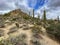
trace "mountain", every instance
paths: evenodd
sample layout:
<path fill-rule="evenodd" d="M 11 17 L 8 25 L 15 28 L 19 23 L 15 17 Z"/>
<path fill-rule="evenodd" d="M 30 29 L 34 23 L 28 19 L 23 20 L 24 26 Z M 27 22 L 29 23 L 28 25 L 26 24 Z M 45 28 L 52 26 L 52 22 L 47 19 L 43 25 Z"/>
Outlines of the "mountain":
<path fill-rule="evenodd" d="M 21 9 L 16 9 L 14 10 L 9 12 L 11 16 L 12 15 L 14 16 L 19 15 L 27 15 L 27 13 L 22 12 Z"/>

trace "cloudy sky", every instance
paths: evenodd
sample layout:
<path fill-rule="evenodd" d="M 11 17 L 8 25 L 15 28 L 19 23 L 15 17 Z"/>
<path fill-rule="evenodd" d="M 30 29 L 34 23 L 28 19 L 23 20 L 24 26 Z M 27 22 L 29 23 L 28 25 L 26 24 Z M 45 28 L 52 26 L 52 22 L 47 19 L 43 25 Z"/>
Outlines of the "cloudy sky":
<path fill-rule="evenodd" d="M 19 8 L 25 12 L 29 13 L 27 12 L 31 11 L 32 13 L 32 9 L 35 9 L 35 15 L 39 14 L 38 13 L 42 16 L 43 13 L 42 13 L 45 8 L 47 12 L 47 18 L 57 18 L 57 16 L 60 16 L 60 0 L 0 0 L 0 13 L 5 13 L 10 11 L 11 10 L 15 10 L 13 9 Z"/>

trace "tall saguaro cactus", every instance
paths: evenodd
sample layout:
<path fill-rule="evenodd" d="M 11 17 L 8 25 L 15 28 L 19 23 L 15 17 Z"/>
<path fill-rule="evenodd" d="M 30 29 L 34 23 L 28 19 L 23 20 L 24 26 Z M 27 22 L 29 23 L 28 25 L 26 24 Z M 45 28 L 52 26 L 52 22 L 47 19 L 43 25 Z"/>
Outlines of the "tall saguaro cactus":
<path fill-rule="evenodd" d="M 44 21 L 48 20 L 46 18 L 46 10 L 44 10 L 43 19 Z"/>
<path fill-rule="evenodd" d="M 38 18 L 37 16 L 38 19 L 37 21 L 39 25 L 40 21 L 40 14 L 38 12 Z"/>
<path fill-rule="evenodd" d="M 59 16 L 57 16 L 57 19 L 59 23 Z"/>
<path fill-rule="evenodd" d="M 33 13 L 32 17 L 34 18 L 32 20 L 34 25 L 35 22 L 34 19 L 35 16 L 34 13 L 34 8 L 32 12 Z"/>
<path fill-rule="evenodd" d="M 33 10 L 33 19 L 34 17 L 34 8 Z"/>
<path fill-rule="evenodd" d="M 43 26 L 46 27 L 46 24 L 45 26 L 47 18 L 46 17 L 46 10 L 44 10 L 43 13 L 43 22 L 44 22 Z"/>
<path fill-rule="evenodd" d="M 40 14 L 38 12 L 38 19 L 40 19 Z"/>
<path fill-rule="evenodd" d="M 30 10 L 29 12 L 29 17 L 30 15 Z"/>

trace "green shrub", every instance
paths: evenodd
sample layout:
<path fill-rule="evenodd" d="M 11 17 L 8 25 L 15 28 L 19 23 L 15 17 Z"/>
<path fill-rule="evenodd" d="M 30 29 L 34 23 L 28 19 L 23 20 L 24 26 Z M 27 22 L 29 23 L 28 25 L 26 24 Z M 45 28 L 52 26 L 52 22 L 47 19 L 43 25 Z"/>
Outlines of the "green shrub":
<path fill-rule="evenodd" d="M 5 26 L 3 22 L 0 22 L 0 28 L 4 28 Z"/>
<path fill-rule="evenodd" d="M 30 43 L 33 45 L 41 45 L 40 42 L 34 39 L 35 40 L 30 40 Z"/>
<path fill-rule="evenodd" d="M 20 28 L 19 27 L 19 24 L 17 23 L 15 23 L 16 27 Z"/>
<path fill-rule="evenodd" d="M 21 34 L 15 37 L 16 36 L 10 36 L 6 39 L 0 41 L 0 44 L 3 45 L 27 45 L 26 41 L 25 38 L 26 40 L 26 35 L 25 34 Z"/>
<path fill-rule="evenodd" d="M 16 32 L 18 29 L 17 27 L 12 27 L 11 29 L 10 27 L 8 34 Z"/>
<path fill-rule="evenodd" d="M 0 37 L 3 36 L 4 36 L 4 30 L 0 29 Z"/>
<path fill-rule="evenodd" d="M 23 25 L 23 30 L 29 30 L 30 28 L 27 24 L 25 25 Z"/>
<path fill-rule="evenodd" d="M 41 28 L 38 27 L 40 26 L 35 25 L 37 26 L 32 27 L 32 31 L 31 29 L 32 34 L 32 38 L 39 39 L 41 38 L 40 34 L 42 33 Z"/>
<path fill-rule="evenodd" d="M 32 28 L 32 33 L 37 34 L 39 34 L 41 32 L 41 28 L 37 27 L 39 26 L 35 26 L 33 27 Z"/>
<path fill-rule="evenodd" d="M 60 40 L 60 23 L 56 24 L 49 24 L 51 25 L 47 28 L 46 29 L 48 30 L 46 30 L 48 34 L 48 36 L 55 38 L 58 40 Z"/>

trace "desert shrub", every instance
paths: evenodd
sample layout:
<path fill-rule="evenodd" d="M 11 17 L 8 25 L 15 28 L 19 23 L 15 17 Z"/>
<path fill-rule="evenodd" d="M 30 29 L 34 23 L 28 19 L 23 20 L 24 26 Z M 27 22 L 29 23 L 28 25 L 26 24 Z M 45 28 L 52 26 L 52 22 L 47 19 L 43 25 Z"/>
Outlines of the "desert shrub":
<path fill-rule="evenodd" d="M 5 23 L 5 25 L 12 25 L 12 22 L 9 20 L 8 19 Z"/>
<path fill-rule="evenodd" d="M 19 24 L 17 23 L 15 23 L 16 27 L 20 28 L 19 27 Z"/>
<path fill-rule="evenodd" d="M 0 37 L 3 36 L 4 36 L 4 30 L 0 29 Z"/>
<path fill-rule="evenodd" d="M 4 43 L 3 39 L 1 40 L 0 41 L 0 45 L 4 45 L 3 41 Z"/>
<path fill-rule="evenodd" d="M 27 25 L 23 27 L 23 30 L 29 30 L 31 28 Z"/>
<path fill-rule="evenodd" d="M 0 22 L 0 28 L 4 28 L 5 26 L 3 22 Z"/>
<path fill-rule="evenodd" d="M 37 25 L 41 25 L 41 22 L 36 22 Z"/>
<path fill-rule="evenodd" d="M 43 38 L 39 35 L 41 34 L 32 34 L 32 37 L 37 39 L 41 39 Z"/>
<path fill-rule="evenodd" d="M 18 45 L 27 45 L 26 40 L 27 37 L 26 34 L 21 34 L 17 36 L 16 36 L 15 40 L 14 40 L 14 37 L 11 42 L 16 44 L 16 45 L 20 44 Z M 13 41 L 15 41 L 16 40 L 16 42 Z"/>
<path fill-rule="evenodd" d="M 28 25 L 24 24 L 23 27 L 24 25 L 24 27 Z"/>
<path fill-rule="evenodd" d="M 49 24 L 53 24 L 54 22 L 54 20 L 47 20 L 47 21 Z"/>
<path fill-rule="evenodd" d="M 1 41 L 0 42 L 1 45 L 27 45 L 26 41 L 25 38 L 26 40 L 26 35 L 24 34 L 20 34 L 22 35 L 14 36 L 9 36 L 8 38 Z"/>
<path fill-rule="evenodd" d="M 23 28 L 23 26 L 18 27 L 21 28 Z"/>
<path fill-rule="evenodd" d="M 23 28 L 28 26 L 25 24 L 22 25 L 18 28 Z"/>
<path fill-rule="evenodd" d="M 30 43 L 33 45 L 41 45 L 39 41 L 37 40 L 30 40 Z"/>
<path fill-rule="evenodd" d="M 16 32 L 18 29 L 17 27 L 12 27 L 11 29 L 10 27 L 8 34 Z"/>
<path fill-rule="evenodd" d="M 13 18 L 12 21 L 16 21 L 16 18 Z"/>
<path fill-rule="evenodd" d="M 28 16 L 23 16 L 23 19 L 28 20 L 31 18 L 27 15 Z"/>
<path fill-rule="evenodd" d="M 28 17 L 24 17 L 24 19 L 28 20 L 29 18 Z"/>
<path fill-rule="evenodd" d="M 20 40 L 18 41 L 24 41 L 27 37 L 27 35 L 22 33 L 23 34 L 21 34 L 16 37 Z"/>
<path fill-rule="evenodd" d="M 46 30 L 48 34 L 48 36 L 52 37 L 58 40 L 60 40 L 60 23 L 58 24 L 49 24 L 51 25 L 47 28 L 46 29 L 48 30 Z"/>
<path fill-rule="evenodd" d="M 11 15 L 8 13 L 6 13 L 2 16 L 7 17 Z"/>
<path fill-rule="evenodd" d="M 39 34 L 41 32 L 41 28 L 37 27 L 39 26 L 35 26 L 33 27 L 32 28 L 32 33 L 37 34 Z"/>
<path fill-rule="evenodd" d="M 60 23 L 56 25 L 56 30 L 55 37 L 60 40 Z"/>
<path fill-rule="evenodd" d="M 50 25 L 47 29 L 46 27 L 47 31 L 47 33 L 53 34 L 52 30 L 53 32 L 55 29 L 54 25 Z"/>
<path fill-rule="evenodd" d="M 23 30 L 29 30 L 31 28 L 27 27 L 24 27 Z"/>
<path fill-rule="evenodd" d="M 34 26 L 31 31 L 32 31 L 32 38 L 40 39 L 41 38 L 40 34 L 42 33 L 41 28 L 37 27 L 39 26 Z"/>

